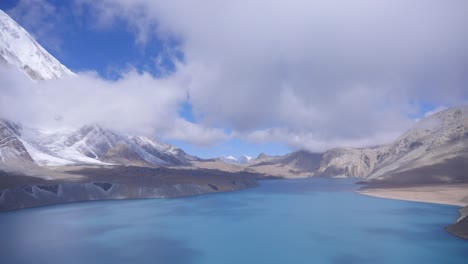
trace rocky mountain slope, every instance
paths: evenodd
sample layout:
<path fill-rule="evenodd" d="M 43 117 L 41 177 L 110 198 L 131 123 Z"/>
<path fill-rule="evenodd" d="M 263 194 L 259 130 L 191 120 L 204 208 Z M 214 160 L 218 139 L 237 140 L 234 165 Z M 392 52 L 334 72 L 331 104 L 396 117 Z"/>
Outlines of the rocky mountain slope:
<path fill-rule="evenodd" d="M 374 169 L 382 152 L 385 150 L 385 147 L 378 147 L 374 148 L 365 148 L 361 149 L 345 148 L 337 148 L 326 151 L 321 159 L 319 168 L 314 172 L 314 176 L 323 176 L 334 177 L 338 176 L 347 177 L 364 177 L 370 174 Z"/>
<path fill-rule="evenodd" d="M 379 158 L 379 161 L 375 168 L 370 174 L 368 178 L 374 181 L 408 184 L 415 183 L 422 181 L 433 183 L 447 183 L 468 182 L 468 106 L 462 106 L 449 109 L 435 114 L 424 119 L 419 122 L 411 129 L 405 133 L 386 149 Z"/>
<path fill-rule="evenodd" d="M 16 67 L 27 74 L 32 80 L 38 80 L 55 79 L 73 75 L 73 74 L 68 68 L 63 65 L 34 40 L 34 39 L 28 32 L 1 10 L 0 11 L 0 64 L 4 64 Z"/>
<path fill-rule="evenodd" d="M 296 151 L 283 156 L 269 156 L 263 153 L 243 166 L 235 166 L 234 161 L 224 165 L 219 164 L 214 161 L 204 161 L 194 165 L 204 168 L 213 168 L 230 171 L 245 171 L 259 173 L 267 177 L 295 178 L 316 176 L 325 177 L 354 177 L 363 179 L 374 184 L 401 186 L 442 183 L 447 184 L 468 182 L 468 120 L 468 106 L 461 106 L 448 109 L 432 115 L 421 120 L 391 144 L 364 148 L 335 148 L 322 153 L 313 153 L 306 151 Z"/>
<path fill-rule="evenodd" d="M 340 175 L 350 177 L 358 177 L 365 178 L 374 183 L 402 184 L 403 185 L 425 183 L 455 183 L 468 181 L 468 135 L 468 105 L 445 110 L 423 119 L 401 136 L 393 144 L 371 148 L 356 149 L 346 148 L 333 149 L 324 153 L 319 169 L 314 172 L 314 176 L 333 176 Z"/>
<path fill-rule="evenodd" d="M 322 157 L 322 153 L 314 153 L 307 151 L 302 150 L 298 151 L 292 152 L 282 156 L 268 156 L 264 154 L 260 154 L 259 157 L 251 162 L 250 167 L 276 166 L 277 167 L 289 167 L 293 170 L 299 172 L 311 172 L 316 170 L 319 166 L 320 161 Z"/>

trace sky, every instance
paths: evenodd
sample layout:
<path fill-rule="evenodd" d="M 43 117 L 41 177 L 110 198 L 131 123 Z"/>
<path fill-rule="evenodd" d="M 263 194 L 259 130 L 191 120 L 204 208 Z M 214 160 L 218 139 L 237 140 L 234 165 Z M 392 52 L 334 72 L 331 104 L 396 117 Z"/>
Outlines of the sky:
<path fill-rule="evenodd" d="M 430 113 L 468 102 L 468 2 L 463 0 L 384 0 L 380 1 L 362 0 L 343 1 L 333 0 L 302 1 L 250 0 L 227 1 L 207 0 L 196 1 L 182 0 L 103 0 L 99 1 L 83 0 L 2 0 L 0 7 L 31 33 L 48 51 L 79 76 L 72 82 L 66 80 L 38 85 L 45 91 L 40 100 L 48 103 L 48 109 L 37 107 L 35 113 L 60 112 L 66 121 L 75 124 L 98 122 L 116 129 L 158 137 L 181 147 L 189 153 L 207 158 L 223 155 L 243 155 L 256 156 L 262 152 L 272 155 L 281 155 L 290 151 L 302 149 L 318 152 L 335 147 L 361 147 L 389 143 L 417 121 Z M 38 98 L 29 96 L 26 87 L 12 93 L 26 103 L 35 105 Z M 45 122 L 42 117 L 25 111 L 21 115 L 31 122 Z M 69 106 L 75 103 L 85 106 L 77 110 Z M 11 82 L 27 86 L 11 77 Z"/>

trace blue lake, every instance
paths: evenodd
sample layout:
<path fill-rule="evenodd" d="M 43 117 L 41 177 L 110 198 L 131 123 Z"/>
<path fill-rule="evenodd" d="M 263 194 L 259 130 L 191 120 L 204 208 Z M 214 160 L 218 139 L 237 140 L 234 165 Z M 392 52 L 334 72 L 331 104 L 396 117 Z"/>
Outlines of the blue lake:
<path fill-rule="evenodd" d="M 458 207 L 381 199 L 359 195 L 353 192 L 357 186 L 348 180 L 314 179 L 262 181 L 260 187 L 236 192 L 172 199 L 109 201 L 78 203 L 0 213 L 0 264 L 27 263 L 84 263 L 88 264 L 97 263 L 202 263 L 206 264 L 253 263 L 468 263 L 468 242 L 448 234 L 443 228 L 454 222 L 458 215 Z"/>

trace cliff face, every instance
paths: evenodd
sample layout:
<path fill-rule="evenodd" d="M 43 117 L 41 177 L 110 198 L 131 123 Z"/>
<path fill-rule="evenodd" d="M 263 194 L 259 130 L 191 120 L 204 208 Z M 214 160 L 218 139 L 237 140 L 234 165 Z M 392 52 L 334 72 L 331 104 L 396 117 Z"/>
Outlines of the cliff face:
<path fill-rule="evenodd" d="M 370 174 L 378 163 L 384 149 L 384 147 L 379 148 L 354 149 L 350 148 L 337 148 L 329 150 L 324 153 L 318 169 L 314 172 L 313 176 L 324 176 L 328 177 L 333 176 L 360 177 L 364 177 Z"/>

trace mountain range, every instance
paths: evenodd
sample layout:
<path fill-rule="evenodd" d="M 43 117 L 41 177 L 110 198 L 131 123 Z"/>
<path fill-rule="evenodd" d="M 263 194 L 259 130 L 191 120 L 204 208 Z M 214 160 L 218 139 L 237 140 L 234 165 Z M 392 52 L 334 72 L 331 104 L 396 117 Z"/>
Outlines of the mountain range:
<path fill-rule="evenodd" d="M 86 164 L 91 165 L 126 165 L 149 166 L 169 166 L 186 164 L 198 158 L 189 155 L 179 148 L 156 140 L 141 136 L 129 136 L 102 127 L 98 125 L 87 125 L 75 130 L 71 129 L 55 131 L 44 130 L 26 127 L 20 124 L 5 120 L 0 120 L 0 130 L 2 142 L 0 146 L 0 168 L 5 164 L 10 164 L 10 169 L 13 168 L 12 164 L 16 164 L 20 168 L 21 162 L 33 162 L 40 166 L 57 166 Z"/>

